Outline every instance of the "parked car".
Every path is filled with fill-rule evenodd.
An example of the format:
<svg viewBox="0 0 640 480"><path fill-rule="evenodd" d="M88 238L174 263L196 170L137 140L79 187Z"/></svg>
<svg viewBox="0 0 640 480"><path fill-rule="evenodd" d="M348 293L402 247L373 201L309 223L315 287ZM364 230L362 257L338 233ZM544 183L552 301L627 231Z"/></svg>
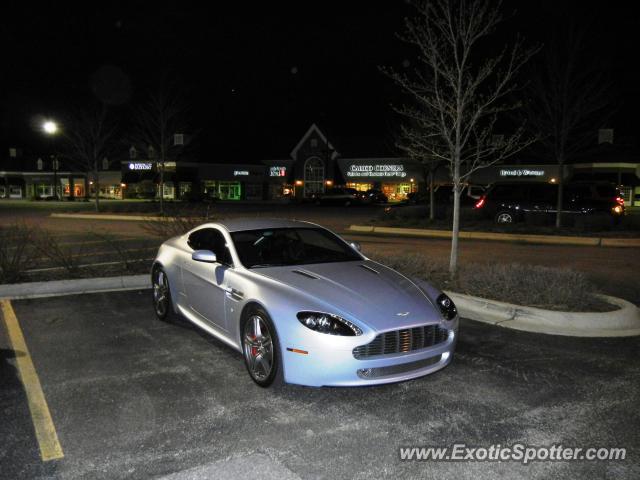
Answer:
<svg viewBox="0 0 640 480"><path fill-rule="evenodd" d="M485 217L493 218L496 223L512 223L522 221L528 216L551 216L557 213L558 185L549 183L500 182L492 185L484 196L479 199L474 208ZM625 213L624 202L617 189L613 184L601 182L572 182L563 186L563 213L570 215L603 215L614 221L618 221Z"/></svg>
<svg viewBox="0 0 640 480"><path fill-rule="evenodd" d="M377 189L368 189L365 193L368 203L388 203L388 198L381 190Z"/></svg>
<svg viewBox="0 0 640 480"><path fill-rule="evenodd" d="M455 305L448 296L424 281L410 279L393 270L362 255L357 247L322 227L307 222L255 219L228 220L205 224L163 243L153 264L151 276L154 308L158 319L167 320L181 316L242 354L250 377L261 387L283 382L315 386L351 386L381 384L417 378L442 369L451 362L456 344L459 317Z"/></svg>
<svg viewBox="0 0 640 480"><path fill-rule="evenodd" d="M476 185L464 185L461 194L461 204L464 206L471 206L475 204L484 193L484 187ZM434 195L436 205L453 205L453 189L452 185L439 185L435 187ZM408 194L406 203L411 204L430 204L430 193L428 187L419 191Z"/></svg>
<svg viewBox="0 0 640 480"><path fill-rule="evenodd" d="M330 204L347 206L366 203L367 199L365 192L361 192L353 188L335 187L329 189L324 193L317 196L315 202L318 204Z"/></svg>

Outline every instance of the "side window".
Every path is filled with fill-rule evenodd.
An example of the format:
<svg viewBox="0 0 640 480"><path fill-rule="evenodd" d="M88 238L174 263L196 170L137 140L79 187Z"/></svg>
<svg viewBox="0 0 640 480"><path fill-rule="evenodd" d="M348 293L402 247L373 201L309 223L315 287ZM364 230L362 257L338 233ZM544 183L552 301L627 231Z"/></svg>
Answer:
<svg viewBox="0 0 640 480"><path fill-rule="evenodd" d="M530 188L530 200L533 202L546 202L555 203L557 198L557 187L553 185L540 184L538 185L532 185Z"/></svg>
<svg viewBox="0 0 640 480"><path fill-rule="evenodd" d="M203 241L203 236L207 230L202 229L194 232L190 235L187 242L189 246L192 250L199 250L203 249L202 245Z"/></svg>
<svg viewBox="0 0 640 480"><path fill-rule="evenodd" d="M232 265L232 259L225 239L223 235L219 230L211 228L206 228L197 231L191 234L188 240L188 245L194 250L209 250L215 253L219 263L227 265Z"/></svg>
<svg viewBox="0 0 640 480"><path fill-rule="evenodd" d="M493 200L512 200L516 195L516 187L513 185L498 185L491 191L490 196Z"/></svg>
<svg viewBox="0 0 640 480"><path fill-rule="evenodd" d="M589 186L583 185L575 186L577 185L567 186L564 195L565 198L571 200L579 200L588 199L592 197L591 190Z"/></svg>

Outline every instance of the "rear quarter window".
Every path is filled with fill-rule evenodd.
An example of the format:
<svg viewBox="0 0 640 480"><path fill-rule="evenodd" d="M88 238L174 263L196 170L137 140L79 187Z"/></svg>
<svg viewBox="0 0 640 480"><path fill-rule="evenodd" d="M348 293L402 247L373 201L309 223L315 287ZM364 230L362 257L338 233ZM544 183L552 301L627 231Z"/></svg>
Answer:
<svg viewBox="0 0 640 480"><path fill-rule="evenodd" d="M518 197L519 195L520 197L524 194L523 187L519 187L515 185L497 185L492 189L488 195L489 198L493 200L510 200ZM521 190L522 194L518 195L518 190Z"/></svg>
<svg viewBox="0 0 640 480"><path fill-rule="evenodd" d="M598 197L605 198L612 198L616 197L617 193L616 188L613 186L603 185L599 185L595 187L595 189L598 196Z"/></svg>

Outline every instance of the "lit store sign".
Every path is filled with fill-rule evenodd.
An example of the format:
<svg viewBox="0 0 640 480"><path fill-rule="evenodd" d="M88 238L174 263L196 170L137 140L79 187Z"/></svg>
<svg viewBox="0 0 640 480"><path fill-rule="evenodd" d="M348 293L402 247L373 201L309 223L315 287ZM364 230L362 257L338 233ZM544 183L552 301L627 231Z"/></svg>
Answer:
<svg viewBox="0 0 640 480"><path fill-rule="evenodd" d="M245 170L235 170L234 172L234 176L247 176L249 175L249 171Z"/></svg>
<svg viewBox="0 0 640 480"><path fill-rule="evenodd" d="M269 176L272 177L285 177L286 175L286 167L278 166L271 166L269 172Z"/></svg>
<svg viewBox="0 0 640 480"><path fill-rule="evenodd" d="M403 178L407 176L407 174L404 170L404 165L392 164L380 164L378 165L351 165L347 174L348 177L392 177Z"/></svg>
<svg viewBox="0 0 640 480"><path fill-rule="evenodd" d="M153 165L152 163L142 162L133 162L129 163L129 169L132 170L137 170L148 171L152 170Z"/></svg>
<svg viewBox="0 0 640 480"><path fill-rule="evenodd" d="M544 176L545 172L544 170L520 169L501 169L499 173L500 177L537 177Z"/></svg>

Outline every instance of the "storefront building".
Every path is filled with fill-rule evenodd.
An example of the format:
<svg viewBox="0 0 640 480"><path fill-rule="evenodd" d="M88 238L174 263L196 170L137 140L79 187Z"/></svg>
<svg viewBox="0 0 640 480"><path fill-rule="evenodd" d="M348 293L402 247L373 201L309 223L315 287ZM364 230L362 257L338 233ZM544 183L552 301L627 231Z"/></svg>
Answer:
<svg viewBox="0 0 640 480"><path fill-rule="evenodd" d="M200 200L206 197L223 201L304 201L313 199L334 187L349 187L360 191L379 190L392 202L404 201L410 194L426 189L427 173L423 165L416 161L401 157L344 157L318 127L313 123L287 156L253 163L241 162L215 163L178 160L164 162L162 173L158 161L138 158L135 148L130 148L129 160L110 162L103 160L98 180L90 173L86 175L40 159L30 162L22 158L10 158L0 165L0 198L44 199L56 197L62 198L94 196L97 183L101 198L116 199L158 199L161 195L168 200ZM622 159L634 158L625 151L615 152L615 146L607 146L597 155L614 161L597 161L567 165L562 169L557 165L549 164L519 163L495 165L475 171L467 180L469 184L485 187L499 181L556 183L560 181L585 180L607 181L616 184L623 194L627 206L640 206L640 162L615 161L614 152ZM447 166L443 165L434 172L435 185L451 185L451 178ZM163 185L160 192L161 176Z"/></svg>
<svg viewBox="0 0 640 480"><path fill-rule="evenodd" d="M33 160L10 156L0 168L0 198L13 199L45 200L50 199L80 198L86 195L86 175L82 172L74 171L67 169L63 162L51 159L46 161L41 158Z"/></svg>

